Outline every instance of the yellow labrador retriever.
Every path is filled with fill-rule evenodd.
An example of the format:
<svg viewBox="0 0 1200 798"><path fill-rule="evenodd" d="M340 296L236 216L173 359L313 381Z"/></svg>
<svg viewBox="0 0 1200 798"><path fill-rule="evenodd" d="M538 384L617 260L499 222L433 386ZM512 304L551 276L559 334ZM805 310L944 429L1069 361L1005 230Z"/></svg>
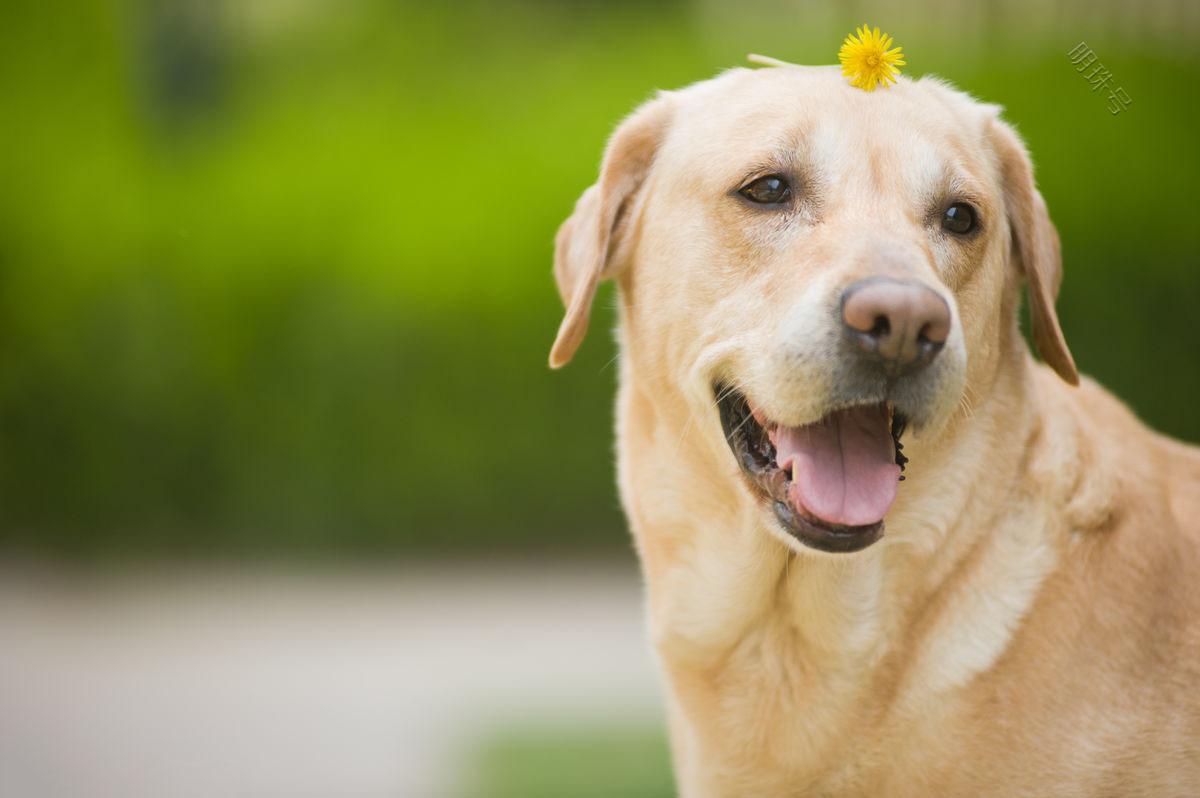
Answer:
<svg viewBox="0 0 1200 798"><path fill-rule="evenodd" d="M1200 451L1152 433L1101 387L1078 376L1053 308L1061 277L1059 244L1020 140L991 107L928 78L869 93L849 87L834 67L733 70L645 103L612 136L598 178L558 233L555 273L567 310L549 360L562 367L583 340L597 283L613 277L620 294L619 484L648 584L649 627L669 685L670 729L679 790L684 796L1200 796ZM1017 327L1022 282L1028 287L1034 341L1046 367L1033 363Z"/></svg>

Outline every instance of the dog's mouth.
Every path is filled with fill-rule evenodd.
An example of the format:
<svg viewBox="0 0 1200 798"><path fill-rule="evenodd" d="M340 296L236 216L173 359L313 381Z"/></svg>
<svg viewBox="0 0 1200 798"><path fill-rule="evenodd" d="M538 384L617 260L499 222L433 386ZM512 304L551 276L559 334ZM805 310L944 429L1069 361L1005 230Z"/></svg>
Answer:
<svg viewBox="0 0 1200 798"><path fill-rule="evenodd" d="M906 461L900 440L908 420L888 402L852 406L831 413L814 423L792 428L770 421L737 391L718 385L715 389L724 435L741 467L756 490L772 503L775 515L785 530L802 543L818 550L841 553L859 551L877 541L883 534L883 518L894 501Z"/></svg>

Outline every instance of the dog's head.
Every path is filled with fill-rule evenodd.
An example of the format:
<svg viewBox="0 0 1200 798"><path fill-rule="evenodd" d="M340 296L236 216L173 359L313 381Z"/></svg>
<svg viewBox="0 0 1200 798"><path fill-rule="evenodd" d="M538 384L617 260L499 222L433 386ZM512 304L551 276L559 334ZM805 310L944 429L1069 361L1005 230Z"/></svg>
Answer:
<svg viewBox="0 0 1200 798"><path fill-rule="evenodd" d="M877 540L903 474L902 436L907 427L934 438L1020 345L1015 323L1021 278L1028 284L1034 340L1042 357L1069 383L1079 379L1053 309L1061 274L1058 242L1020 140L991 107L933 80L902 80L888 90L869 93L849 87L836 68L786 68L729 71L715 79L651 99L620 126L609 143L598 182L586 191L558 234L554 272L567 310L549 359L555 368L568 362L584 336L597 283L614 276L622 287L625 354L646 390L682 396L698 419L712 418L712 435L724 435L754 492L788 538L825 551L855 551Z"/></svg>

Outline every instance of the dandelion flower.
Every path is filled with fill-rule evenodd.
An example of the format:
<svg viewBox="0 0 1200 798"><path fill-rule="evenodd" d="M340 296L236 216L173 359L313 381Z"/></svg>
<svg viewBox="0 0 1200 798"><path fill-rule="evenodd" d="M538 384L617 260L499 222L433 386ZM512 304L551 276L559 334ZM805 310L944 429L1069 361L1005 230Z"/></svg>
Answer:
<svg viewBox="0 0 1200 798"><path fill-rule="evenodd" d="M880 85L887 86L888 82L895 83L900 70L896 67L905 65L901 47L890 49L894 40L886 34L881 34L878 27L871 29L864 23L854 34L846 38L839 52L843 75L849 77L851 85L870 92Z"/></svg>

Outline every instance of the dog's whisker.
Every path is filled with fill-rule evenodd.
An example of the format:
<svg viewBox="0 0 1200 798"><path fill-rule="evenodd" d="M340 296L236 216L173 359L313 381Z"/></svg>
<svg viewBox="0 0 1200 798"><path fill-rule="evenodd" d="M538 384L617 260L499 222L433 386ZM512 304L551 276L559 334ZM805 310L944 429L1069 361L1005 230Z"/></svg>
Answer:
<svg viewBox="0 0 1200 798"><path fill-rule="evenodd" d="M734 434L741 430L753 417L750 415L745 415L747 416L732 429L730 431L727 436L731 438Z"/></svg>
<svg viewBox="0 0 1200 798"><path fill-rule="evenodd" d="M677 455L678 454L689 431L696 417L696 411L694 408L689 411L688 417L681 432L676 441L674 449ZM713 406L719 405L722 400L735 393L741 392L741 388L740 383L734 382L727 386L720 396L718 396Z"/></svg>
<svg viewBox="0 0 1200 798"><path fill-rule="evenodd" d="M734 394L741 392L741 386L733 384L726 387L725 390L718 394L715 398L714 405L718 405L723 401Z"/></svg>
<svg viewBox="0 0 1200 798"><path fill-rule="evenodd" d="M965 393L959 397L958 406L966 417L970 419L974 417L974 409L973 405Z"/></svg>

